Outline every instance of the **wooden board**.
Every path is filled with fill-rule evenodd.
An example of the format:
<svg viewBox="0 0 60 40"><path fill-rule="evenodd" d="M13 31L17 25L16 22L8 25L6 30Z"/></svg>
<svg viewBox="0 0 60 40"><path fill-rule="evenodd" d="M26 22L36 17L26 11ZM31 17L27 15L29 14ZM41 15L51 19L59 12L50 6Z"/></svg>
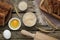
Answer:
<svg viewBox="0 0 60 40"><path fill-rule="evenodd" d="M7 29L11 31L12 35L11 39L8 40L33 40L33 38L22 35L21 35L20 31L23 29L24 29L32 33L34 33L39 30L34 27L30 28L29 28L23 25L22 25L20 29L16 31L11 30L8 26L8 22L4 27L0 27L0 40L5 40L2 34L3 34L3 31ZM60 38L60 31L58 31L54 33L49 33L47 34L46 32L47 35L58 38L59 40ZM18 17L16 14L15 10L13 10L12 15L12 17ZM22 13L19 11L21 18L22 20L22 17L25 13L26 12ZM32 10L30 11L34 12L36 11ZM27 10L27 11L28 12L30 9ZM28 0L27 2L29 3ZM21 0L17 0L19 1ZM31 1L32 0L30 0L30 1ZM32 9L32 8L31 7L31 9Z"/></svg>

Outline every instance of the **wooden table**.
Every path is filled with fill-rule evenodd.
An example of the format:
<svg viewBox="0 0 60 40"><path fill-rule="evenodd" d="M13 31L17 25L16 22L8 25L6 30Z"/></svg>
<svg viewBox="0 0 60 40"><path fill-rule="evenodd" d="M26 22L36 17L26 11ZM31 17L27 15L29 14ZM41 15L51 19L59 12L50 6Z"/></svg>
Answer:
<svg viewBox="0 0 60 40"><path fill-rule="evenodd" d="M11 31L12 34L11 39L8 40L33 40L33 38L25 36L20 33L21 30L24 29L30 32L29 32L36 33L36 31L40 31L34 27L31 28L29 28L23 25L23 22L21 28L19 30L16 31L11 30L8 26L8 23L4 27L0 27L0 40L6 40L6 39L4 39L4 37L3 37L3 31L7 29ZM33 6L34 8L32 8L31 6L29 6L30 7L30 9L27 9L27 11L23 13L19 11L21 17L20 18L22 22L22 17L25 13L29 11L36 13L36 10L35 10L36 9L35 6ZM50 36L56 37L54 37L60 39L60 31L55 31L54 33L44 33ZM18 18L18 16L16 15L16 12L14 11L12 12L12 17L10 18L17 17ZM39 12L37 14L39 18L41 14L38 14ZM31 2L31 1L30 1ZM29 2L28 3L29 3ZM32 4L32 3L31 3ZM41 10L40 10L41 11Z"/></svg>

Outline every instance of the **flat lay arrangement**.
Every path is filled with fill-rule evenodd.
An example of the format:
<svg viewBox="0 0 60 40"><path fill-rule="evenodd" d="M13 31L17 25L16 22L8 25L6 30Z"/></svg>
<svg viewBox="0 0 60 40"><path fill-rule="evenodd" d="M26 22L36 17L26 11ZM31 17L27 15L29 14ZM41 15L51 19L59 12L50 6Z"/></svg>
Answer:
<svg viewBox="0 0 60 40"><path fill-rule="evenodd" d="M60 5L59 0L58 1L54 0L55 1L51 0L52 1L48 0L0 0L0 40L60 40L60 8L59 10L60 6L58 5Z"/></svg>

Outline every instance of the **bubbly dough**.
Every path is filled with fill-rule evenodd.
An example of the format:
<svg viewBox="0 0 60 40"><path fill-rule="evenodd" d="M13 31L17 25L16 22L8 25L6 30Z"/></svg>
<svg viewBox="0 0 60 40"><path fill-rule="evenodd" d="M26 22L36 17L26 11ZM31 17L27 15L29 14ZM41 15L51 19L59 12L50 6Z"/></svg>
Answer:
<svg viewBox="0 0 60 40"><path fill-rule="evenodd" d="M30 27L35 25L36 23L36 19L37 21L35 14L31 12L26 13L23 17L23 22L26 26Z"/></svg>

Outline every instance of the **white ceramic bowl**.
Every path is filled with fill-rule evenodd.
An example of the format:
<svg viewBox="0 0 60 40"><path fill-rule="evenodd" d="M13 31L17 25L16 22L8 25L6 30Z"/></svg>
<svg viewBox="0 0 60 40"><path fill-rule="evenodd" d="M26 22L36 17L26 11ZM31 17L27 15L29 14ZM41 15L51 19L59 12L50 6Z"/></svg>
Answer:
<svg viewBox="0 0 60 40"><path fill-rule="evenodd" d="M3 35L4 38L6 39L10 39L11 37L11 32L8 30L4 30Z"/></svg>
<svg viewBox="0 0 60 40"><path fill-rule="evenodd" d="M37 20L36 15L35 14L31 12L28 12L24 14L23 18L23 22L25 26L30 27L34 26L36 24Z"/></svg>
<svg viewBox="0 0 60 40"><path fill-rule="evenodd" d="M21 26L21 22L19 18L14 18L10 19L10 20L8 24L9 28L13 30L18 30ZM19 21L19 26L16 28L12 28L10 24L12 20L14 20L15 19Z"/></svg>
<svg viewBox="0 0 60 40"><path fill-rule="evenodd" d="M18 7L21 11L25 11L28 7L27 3L25 1L21 1L20 3L19 1Z"/></svg>

